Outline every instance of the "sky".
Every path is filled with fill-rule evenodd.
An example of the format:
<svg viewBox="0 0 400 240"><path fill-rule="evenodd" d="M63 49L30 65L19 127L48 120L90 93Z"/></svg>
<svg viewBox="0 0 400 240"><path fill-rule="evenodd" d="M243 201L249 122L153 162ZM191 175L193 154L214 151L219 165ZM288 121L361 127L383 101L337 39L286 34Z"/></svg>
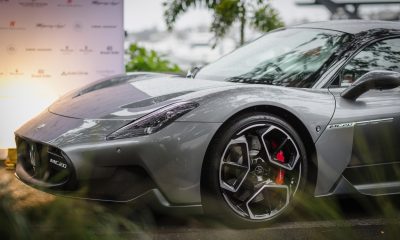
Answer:
<svg viewBox="0 0 400 240"><path fill-rule="evenodd" d="M154 27L154 26L161 30L166 29L163 17L163 9L162 2L165 0L124 0L124 21L125 29L129 31L138 31ZM295 0L269 0L274 8L278 10L281 17L287 25L289 25L294 22L306 18L312 21L329 20L329 12L322 6L295 6ZM176 24L176 28L179 29L201 25L207 25L208 27L211 20L211 15L207 10L201 9L193 9L180 17Z"/></svg>

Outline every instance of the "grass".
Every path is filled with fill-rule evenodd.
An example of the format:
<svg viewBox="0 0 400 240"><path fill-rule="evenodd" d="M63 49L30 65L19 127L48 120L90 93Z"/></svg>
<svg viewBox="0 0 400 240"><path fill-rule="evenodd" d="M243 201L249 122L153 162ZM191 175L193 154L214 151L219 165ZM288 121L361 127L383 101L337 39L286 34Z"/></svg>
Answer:
<svg viewBox="0 0 400 240"><path fill-rule="evenodd" d="M157 226L151 213L140 215L134 215L130 207L112 208L92 202L52 196L22 184L14 178L11 171L0 169L0 239L87 239L146 239L175 237L179 239L207 239L208 235L223 239L242 239L245 235L250 239L257 236L268 236L272 239L277 239L283 232L291 239L293 233L299 233L308 236L304 239L362 239L366 236L370 239L397 239L400 234L400 222L398 206L398 198L373 198L342 199L332 198L317 199L297 193L298 207L288 217L266 229L246 230L240 230L230 229L213 220L203 217L200 223L195 219L185 217L183 223L184 229L175 228L163 223L156 229L152 228ZM360 217L352 213L355 208L359 208L361 213L368 212L361 217L367 222L376 219L385 219L384 225L379 221L367 235L360 236L360 226L363 231L370 226L363 226L356 219ZM317 226L309 228L298 227L298 224L312 225L315 220ZM188 230L194 226L199 229L195 231ZM178 221L171 218L163 221ZM162 235L162 230L166 231L166 236ZM365 219L366 216L372 216L372 219ZM324 226L326 220L328 226ZM287 229L287 231L275 229ZM229 235L223 236L224 232ZM375 234L375 237L368 234Z"/></svg>
<svg viewBox="0 0 400 240"><path fill-rule="evenodd" d="M4 170L0 170L0 239L75 239L124 239L115 233L125 232L131 232L135 233L135 239L149 239L149 235L144 232L140 227L122 215L116 213L101 205L86 201L63 198L58 198L23 185L16 181L10 172Z"/></svg>

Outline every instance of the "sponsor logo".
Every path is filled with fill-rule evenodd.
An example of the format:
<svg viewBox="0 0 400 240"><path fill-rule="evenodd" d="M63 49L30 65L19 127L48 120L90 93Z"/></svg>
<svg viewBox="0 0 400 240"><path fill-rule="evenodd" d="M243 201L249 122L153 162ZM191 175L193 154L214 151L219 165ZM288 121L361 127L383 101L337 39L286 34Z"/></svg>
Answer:
<svg viewBox="0 0 400 240"><path fill-rule="evenodd" d="M67 45L63 48L59 50L62 51L60 52L67 55L70 54L74 52L74 50Z"/></svg>
<svg viewBox="0 0 400 240"><path fill-rule="evenodd" d="M24 75L23 71L22 73L17 67L16 69L10 72L9 73L10 76L20 76Z"/></svg>
<svg viewBox="0 0 400 240"><path fill-rule="evenodd" d="M17 51L15 46L13 45L8 45L6 49L8 54L12 55L16 53L16 51Z"/></svg>
<svg viewBox="0 0 400 240"><path fill-rule="evenodd" d="M91 28L94 29L116 29L117 27L117 25L91 25Z"/></svg>
<svg viewBox="0 0 400 240"><path fill-rule="evenodd" d="M0 72L0 77L4 77L6 75L5 72L1 71Z"/></svg>
<svg viewBox="0 0 400 240"><path fill-rule="evenodd" d="M11 0L0 0L0 4L7 3L11 2L9 1Z"/></svg>
<svg viewBox="0 0 400 240"><path fill-rule="evenodd" d="M115 55L119 54L119 51L114 50L113 47L114 46L109 45L107 46L106 46L105 50L100 51L100 54L105 55Z"/></svg>
<svg viewBox="0 0 400 240"><path fill-rule="evenodd" d="M39 130L45 127L47 125L43 123L43 124L38 125L36 128L36 130Z"/></svg>
<svg viewBox="0 0 400 240"><path fill-rule="evenodd" d="M89 48L86 44L84 47L79 49L79 52L85 54L89 54L93 52L93 49Z"/></svg>
<svg viewBox="0 0 400 240"><path fill-rule="evenodd" d="M83 27L83 26L80 22L76 22L73 26L73 29L78 32L82 31Z"/></svg>
<svg viewBox="0 0 400 240"><path fill-rule="evenodd" d="M116 6L120 4L120 1L115 1L117 0L111 1L112 0L106 1L94 0L96 1L92 1L92 5L101 6Z"/></svg>
<svg viewBox="0 0 400 240"><path fill-rule="evenodd" d="M64 163L57 160L51 158L49 162L60 167L65 169L67 168L67 164Z"/></svg>
<svg viewBox="0 0 400 240"><path fill-rule="evenodd" d="M1 26L0 25L0 30L9 30L13 31L14 30L25 30L25 28L24 27L20 27L16 20L10 20L12 21L8 21L5 25Z"/></svg>
<svg viewBox="0 0 400 240"><path fill-rule="evenodd" d="M51 76L50 74L46 73L44 69L38 69L38 71L37 72L32 74L31 77L34 78L50 78Z"/></svg>
<svg viewBox="0 0 400 240"><path fill-rule="evenodd" d="M62 71L61 75L62 77L77 76L87 76L88 74L88 72L86 71Z"/></svg>
<svg viewBox="0 0 400 240"><path fill-rule="evenodd" d="M57 4L58 7L82 7L82 4L78 3L77 2L76 4L77 0L63 0L62 3Z"/></svg>
<svg viewBox="0 0 400 240"><path fill-rule="evenodd" d="M36 28L45 29L63 29L65 26L65 24L50 24L42 23L38 23L34 26L36 26Z"/></svg>
<svg viewBox="0 0 400 240"><path fill-rule="evenodd" d="M20 6L25 7L37 8L42 7L46 7L48 4L48 2L44 1L32 0L30 1L20 1L19 4Z"/></svg>
<svg viewBox="0 0 400 240"><path fill-rule="evenodd" d="M44 48L46 47L39 48L29 47L24 49L26 50L24 51L29 52L50 52L54 49L50 48Z"/></svg>
<svg viewBox="0 0 400 240"><path fill-rule="evenodd" d="M102 76L107 77L115 74L115 71L113 70L97 70L96 73Z"/></svg>

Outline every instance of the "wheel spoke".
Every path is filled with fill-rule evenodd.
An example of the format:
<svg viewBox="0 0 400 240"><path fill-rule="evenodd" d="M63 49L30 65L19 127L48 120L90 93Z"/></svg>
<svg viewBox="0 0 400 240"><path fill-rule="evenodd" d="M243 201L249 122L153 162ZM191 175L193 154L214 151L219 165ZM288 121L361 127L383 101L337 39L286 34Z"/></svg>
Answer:
<svg viewBox="0 0 400 240"><path fill-rule="evenodd" d="M247 174L247 172L243 172L245 171L241 172L237 179L235 180L233 184L235 185L239 184L236 189L236 191L240 189L239 188L243 185L242 184L246 178Z"/></svg>
<svg viewBox="0 0 400 240"><path fill-rule="evenodd" d="M269 195L270 194L266 195L266 197L264 196L266 200L266 203L268 207L269 211L267 211L268 214L272 214L271 213L273 209L272 208L271 198L270 200L271 196Z"/></svg>
<svg viewBox="0 0 400 240"><path fill-rule="evenodd" d="M269 216L275 215L287 206L289 202L289 190L288 186L284 185L269 184L265 184L252 195L246 203L247 210L249 215L251 219L262 219ZM279 199L272 200L271 197L277 198L278 194L285 198L285 202L283 206L277 206L275 209L273 205L277 203ZM271 196L272 193L276 196ZM265 204L261 203L265 202Z"/></svg>
<svg viewBox="0 0 400 240"><path fill-rule="evenodd" d="M282 142L274 151L272 155L272 157L276 156L278 152L282 150L282 149L285 145L289 139L287 136Z"/></svg>
<svg viewBox="0 0 400 240"><path fill-rule="evenodd" d="M233 162L224 162L223 165L226 165L230 167L242 169L248 169L248 167L246 166L244 166L240 164Z"/></svg>
<svg viewBox="0 0 400 240"><path fill-rule="evenodd" d="M237 192L247 175L250 170L250 160L248 143L246 137L243 135L235 139L232 139L227 146L221 159L220 170L220 186L225 189L231 192Z"/></svg>
<svg viewBox="0 0 400 240"><path fill-rule="evenodd" d="M263 138L266 134L273 130L275 128L272 126L268 126L268 128L263 128L257 131L257 136L261 145L261 150L269 159L270 157L270 152L266 144L264 144L265 140Z"/></svg>

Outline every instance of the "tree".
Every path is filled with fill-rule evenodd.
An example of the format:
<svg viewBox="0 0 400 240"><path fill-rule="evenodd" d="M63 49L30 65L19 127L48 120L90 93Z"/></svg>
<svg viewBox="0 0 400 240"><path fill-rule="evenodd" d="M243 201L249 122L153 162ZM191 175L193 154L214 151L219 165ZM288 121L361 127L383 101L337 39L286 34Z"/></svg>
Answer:
<svg viewBox="0 0 400 240"><path fill-rule="evenodd" d="M182 72L178 65L172 63L167 60L163 59L153 50L146 50L145 48L141 47L136 44L131 44L128 50L128 54L130 59L128 63L127 63L125 67L127 72L138 71L162 72Z"/></svg>
<svg viewBox="0 0 400 240"><path fill-rule="evenodd" d="M265 32L284 26L276 10L271 7L267 0L165 0L163 4L165 8L164 16L168 29L172 30L177 19L181 15L191 8L201 7L206 8L213 12L213 20L210 29L215 35L215 43L217 43L220 38L224 37L233 24L237 22L240 24L240 45L243 45L245 41L245 27L248 25L253 28L260 31Z"/></svg>

